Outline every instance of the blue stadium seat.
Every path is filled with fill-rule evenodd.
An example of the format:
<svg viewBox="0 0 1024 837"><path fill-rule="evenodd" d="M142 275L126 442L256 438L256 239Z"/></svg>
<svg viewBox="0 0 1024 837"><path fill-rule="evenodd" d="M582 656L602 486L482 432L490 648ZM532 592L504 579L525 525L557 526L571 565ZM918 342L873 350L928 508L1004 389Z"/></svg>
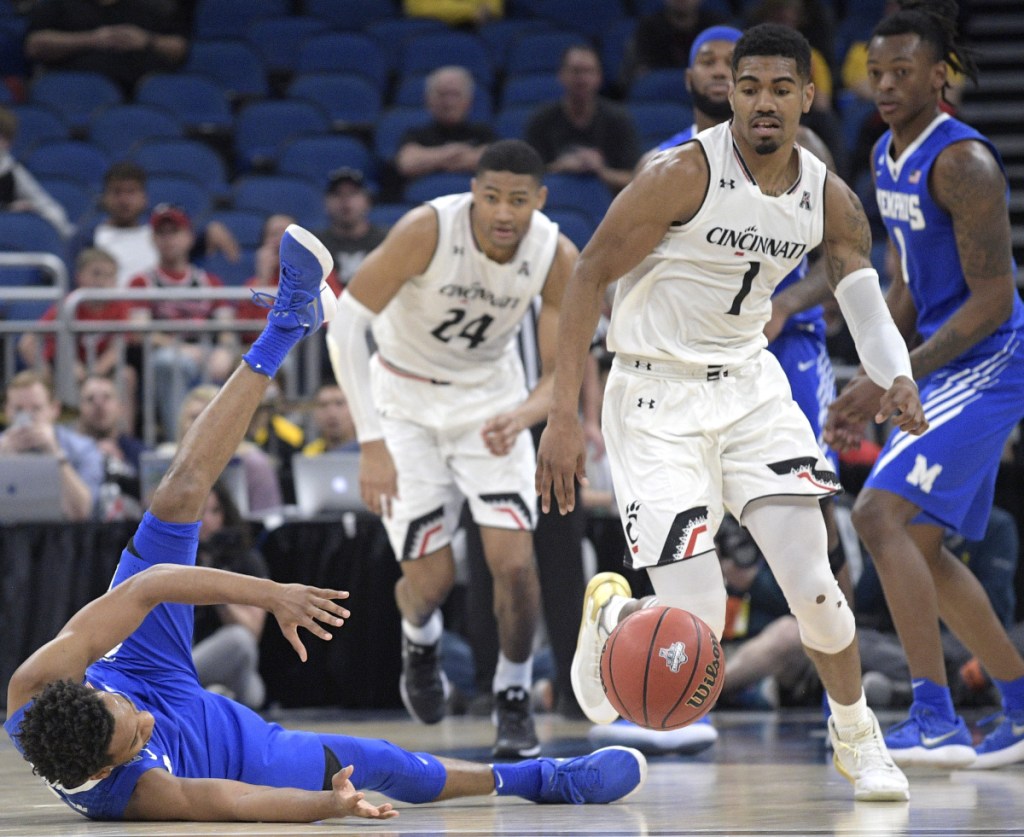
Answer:
<svg viewBox="0 0 1024 837"><path fill-rule="evenodd" d="M215 200L229 194L226 166L221 155L201 140L182 138L158 139L145 140L134 149L130 157L145 169L149 175L181 175L195 178L204 184Z"/></svg>
<svg viewBox="0 0 1024 837"><path fill-rule="evenodd" d="M399 219L411 209L415 205L402 202L398 203L383 203L372 206L369 212L369 219L371 223L389 227L393 226Z"/></svg>
<svg viewBox="0 0 1024 837"><path fill-rule="evenodd" d="M47 221L35 213L21 212L2 212L0 216L0 252L30 253L39 252L53 254L66 261L66 247L58 231ZM0 269L0 284L11 286L52 284L49 271L28 267L12 267ZM12 302L5 304L5 312L8 319L37 319L51 303L33 303Z"/></svg>
<svg viewBox="0 0 1024 837"><path fill-rule="evenodd" d="M447 26L440 20L429 18L412 18L401 17L378 20L365 27L365 33L376 41L386 62L389 71L398 66L405 42L415 36L428 33L443 33L449 31Z"/></svg>
<svg viewBox="0 0 1024 837"><path fill-rule="evenodd" d="M478 92L490 95L494 77L494 67L485 42L475 35L467 32L451 31L444 33L427 33L412 37L404 43L396 70L400 75L415 74L425 74L441 66L456 65L466 68L473 76L482 90Z"/></svg>
<svg viewBox="0 0 1024 837"><path fill-rule="evenodd" d="M183 71L208 76L225 92L229 99L234 101L268 96L269 87L262 58L252 45L242 39L222 39L193 42Z"/></svg>
<svg viewBox="0 0 1024 837"><path fill-rule="evenodd" d="M302 225L312 229L320 228L325 222L322 187L302 178L280 175L248 175L236 179L233 185L234 203L235 208L248 209L270 214L277 213L292 215Z"/></svg>
<svg viewBox="0 0 1024 837"><path fill-rule="evenodd" d="M255 209L216 209L209 213L202 219L203 224L216 221L224 224L232 233L241 247L248 249L256 249L262 242L263 227L269 214Z"/></svg>
<svg viewBox="0 0 1024 837"><path fill-rule="evenodd" d="M375 180L375 165L371 153L363 143L354 137L339 135L300 137L290 141L282 147L278 161L277 173L302 177L326 188L329 171L345 166L360 170L371 181Z"/></svg>
<svg viewBox="0 0 1024 837"><path fill-rule="evenodd" d="M37 179L40 184L65 210L70 221L75 224L95 207L95 195L79 181L69 177L54 175L46 175Z"/></svg>
<svg viewBox="0 0 1024 837"><path fill-rule="evenodd" d="M410 180L405 187L403 197L405 202L415 204L424 202L440 196L467 192L470 188L471 175L464 173L445 172L425 175Z"/></svg>
<svg viewBox="0 0 1024 837"><path fill-rule="evenodd" d="M522 74L507 76L502 87L500 98L502 108L521 105L535 105L545 102L560 99L564 91L555 73L549 72L532 72Z"/></svg>
<svg viewBox="0 0 1024 837"><path fill-rule="evenodd" d="M626 55L636 28L636 19L626 18L617 21L603 33L600 42L600 56L606 86L619 87L624 86L623 72Z"/></svg>
<svg viewBox="0 0 1024 837"><path fill-rule="evenodd" d="M104 151L93 143L76 140L56 140L37 144L22 162L36 176L60 175L73 177L88 188L98 191L101 189L102 179L112 160Z"/></svg>
<svg viewBox="0 0 1024 837"><path fill-rule="evenodd" d="M512 46L519 37L528 33L550 30L554 28L549 22L538 18L505 18L489 22L479 28L478 34L487 44L492 53L495 67L504 69L508 54Z"/></svg>
<svg viewBox="0 0 1024 837"><path fill-rule="evenodd" d="M536 107L536 104L522 104L503 108L497 115L494 122L495 131L500 139L524 139L526 127Z"/></svg>
<svg viewBox="0 0 1024 837"><path fill-rule="evenodd" d="M24 44L26 29L25 19L20 17L5 17L0 20L0 76L16 76L24 78L30 76L30 68L24 53Z"/></svg>
<svg viewBox="0 0 1024 837"><path fill-rule="evenodd" d="M228 133L233 129L233 115L225 93L213 80L200 74L177 73L173 74L153 74L141 80L136 92L136 101L172 110L187 129L200 134Z"/></svg>
<svg viewBox="0 0 1024 837"><path fill-rule="evenodd" d="M334 130L370 130L380 115L382 100L380 88L366 76L352 73L305 73L296 77L288 87L288 98L311 101L323 109L331 121Z"/></svg>
<svg viewBox="0 0 1024 837"><path fill-rule="evenodd" d="M322 19L333 29L342 30L361 31L378 21L397 17L396 11L393 4L389 2L361 0L304 0L303 6L305 14Z"/></svg>
<svg viewBox="0 0 1024 837"><path fill-rule="evenodd" d="M347 72L358 73L368 77L381 91L386 86L388 75L388 66L385 54L373 38L363 34L346 32L327 32L310 37L300 48L295 67L296 74L320 72Z"/></svg>
<svg viewBox="0 0 1024 837"><path fill-rule="evenodd" d="M291 10L290 0L260 0L256 3L251 0L198 0L195 6L193 29L194 40L203 40L229 37L244 37L248 28L254 21L265 17L287 15Z"/></svg>
<svg viewBox="0 0 1024 837"><path fill-rule="evenodd" d="M275 163L281 146L285 141L304 134L326 134L330 132L330 122L323 110L313 103L299 100L263 100L250 103L241 110L236 119L234 135L237 167L242 171L255 168L263 168Z"/></svg>
<svg viewBox="0 0 1024 837"><path fill-rule="evenodd" d="M415 73L402 75L398 81L393 103L395 106L410 107L425 107L425 90L426 74ZM477 84L468 116L469 121L482 122L490 122L493 116L491 104L490 92Z"/></svg>
<svg viewBox="0 0 1024 837"><path fill-rule="evenodd" d="M837 98L837 110L839 114L845 147L851 151L856 148L860 130L867 119L873 116L876 110L874 103L860 98L850 91L845 90L840 92Z"/></svg>
<svg viewBox="0 0 1024 837"><path fill-rule="evenodd" d="M221 280L226 286L235 287L243 286L247 281L255 275L255 252L253 248L243 248L237 261L231 261L222 252L203 256L200 260L200 265L206 270Z"/></svg>
<svg viewBox="0 0 1024 837"><path fill-rule="evenodd" d="M430 121L430 113L423 108L398 107L385 110L378 122L375 130L373 147L374 153L378 160L382 162L387 162L393 159L406 132L412 128L422 126Z"/></svg>
<svg viewBox="0 0 1024 837"><path fill-rule="evenodd" d="M688 107L692 106L690 95L686 89L684 76L685 72L681 67L670 69L656 69L647 72L635 79L630 86L627 99L631 102L664 102L680 104Z"/></svg>
<svg viewBox="0 0 1024 837"><path fill-rule="evenodd" d="M546 174L543 182L548 190L547 208L568 208L577 210L585 214L595 226L601 221L611 202L611 193L601 180L594 175Z"/></svg>
<svg viewBox="0 0 1024 837"><path fill-rule="evenodd" d="M209 212L212 206L212 195L203 183L195 178L179 175L163 174L148 176L147 181L147 194L152 205L167 203L182 207L193 221Z"/></svg>
<svg viewBox="0 0 1024 837"><path fill-rule="evenodd" d="M692 110L684 105L664 102L627 102L627 108L633 119L640 142L641 148L650 148L691 125L693 120Z"/></svg>
<svg viewBox="0 0 1024 837"><path fill-rule="evenodd" d="M268 73L290 74L295 72L299 53L302 46L312 36L326 31L327 25L322 19L306 16L264 17L251 23L244 38L259 52Z"/></svg>
<svg viewBox="0 0 1024 837"><path fill-rule="evenodd" d="M112 105L99 111L94 116L89 127L89 136L92 142L104 149L113 159L125 158L133 146L142 141L154 138L172 138L182 136L183 130L182 125L172 113L156 106L141 104Z"/></svg>
<svg viewBox="0 0 1024 837"><path fill-rule="evenodd" d="M120 90L109 78L98 73L79 71L50 71L34 79L29 89L29 103L48 106L57 111L73 130L85 130L94 113L102 107L121 103L124 99Z"/></svg>
<svg viewBox="0 0 1024 837"><path fill-rule="evenodd" d="M545 208L544 213L552 220L559 224L560 231L581 250L591 238L596 227L589 215L582 211L570 208L556 208Z"/></svg>
<svg viewBox="0 0 1024 837"><path fill-rule="evenodd" d="M505 64L505 71L507 76L542 72L557 73L563 54L568 47L579 44L593 45L582 33L560 30L527 32L516 40L509 49Z"/></svg>
<svg viewBox="0 0 1024 837"><path fill-rule="evenodd" d="M12 152L16 158L21 159L39 142L70 139L69 127L57 111L48 106L42 105L24 104L11 106L9 109L18 117L18 128L12 148Z"/></svg>
<svg viewBox="0 0 1024 837"><path fill-rule="evenodd" d="M533 15L545 19L558 26L578 31L592 38L598 38L616 22L626 16L622 3L618 0L590 0L583 9L577 0L520 0Z"/></svg>

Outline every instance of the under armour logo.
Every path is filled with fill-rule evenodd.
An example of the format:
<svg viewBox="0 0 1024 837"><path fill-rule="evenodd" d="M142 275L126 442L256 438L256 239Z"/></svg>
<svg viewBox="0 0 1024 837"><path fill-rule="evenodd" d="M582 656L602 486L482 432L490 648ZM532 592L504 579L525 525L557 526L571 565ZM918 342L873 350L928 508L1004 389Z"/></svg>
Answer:
<svg viewBox="0 0 1024 837"><path fill-rule="evenodd" d="M727 186L731 189L735 189L735 180L729 179L720 178L719 184L721 189Z"/></svg>
<svg viewBox="0 0 1024 837"><path fill-rule="evenodd" d="M674 673L678 673L682 665L688 661L688 656L686 655L684 643L678 641L673 643L669 647L659 649L659 657L665 659L667 667Z"/></svg>
<svg viewBox="0 0 1024 837"><path fill-rule="evenodd" d="M530 276L530 271L529 266L527 261L523 261L516 275Z"/></svg>
<svg viewBox="0 0 1024 837"><path fill-rule="evenodd" d="M642 407L646 405L650 409L654 409L655 401L652 399L648 399L638 398L638 407Z"/></svg>
<svg viewBox="0 0 1024 837"><path fill-rule="evenodd" d="M634 360L634 367L638 369L644 368L649 371L652 369L651 363L638 360Z"/></svg>
<svg viewBox="0 0 1024 837"><path fill-rule="evenodd" d="M464 246L454 245L452 251L454 255L459 256L464 255L465 250Z"/></svg>

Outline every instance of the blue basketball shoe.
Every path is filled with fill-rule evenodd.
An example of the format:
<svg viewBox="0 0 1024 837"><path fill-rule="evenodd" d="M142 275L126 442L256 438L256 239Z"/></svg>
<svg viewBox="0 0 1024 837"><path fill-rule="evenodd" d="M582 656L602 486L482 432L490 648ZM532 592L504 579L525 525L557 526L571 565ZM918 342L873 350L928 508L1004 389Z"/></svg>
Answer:
<svg viewBox="0 0 1024 837"><path fill-rule="evenodd" d="M890 728L885 735L885 742L895 764L902 766L921 766L945 769L955 769L969 766L975 761L976 755L972 745L972 738L963 719L959 716L952 722L940 717L927 705L915 702L911 706L908 718Z"/></svg>
<svg viewBox="0 0 1024 837"><path fill-rule="evenodd" d="M267 319L284 328L302 328L310 332L316 331L322 323L330 321L336 311L337 300L326 279L334 266L334 260L327 248L309 231L295 224L287 227L280 244L280 276L276 295L255 291L252 298L257 304L271 308Z"/></svg>
<svg viewBox="0 0 1024 837"><path fill-rule="evenodd" d="M640 789L645 782L647 771L646 759L639 751L629 748L616 746L598 750L588 755L567 759L541 758L542 780L537 802L544 803L598 804L614 802Z"/></svg>
<svg viewBox="0 0 1024 837"><path fill-rule="evenodd" d="M998 725L974 748L977 756L975 761L969 765L969 769L990 769L1024 761L1024 710L994 716L991 720ZM986 721L981 721L978 726L984 726Z"/></svg>

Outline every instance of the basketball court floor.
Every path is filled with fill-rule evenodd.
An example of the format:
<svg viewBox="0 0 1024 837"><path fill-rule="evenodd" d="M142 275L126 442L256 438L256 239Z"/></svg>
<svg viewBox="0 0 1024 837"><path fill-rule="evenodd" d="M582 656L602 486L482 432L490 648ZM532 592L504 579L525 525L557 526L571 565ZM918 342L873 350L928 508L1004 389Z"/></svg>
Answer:
<svg viewBox="0 0 1024 837"><path fill-rule="evenodd" d="M475 798L421 806L399 805L400 817L384 822L345 818L311 825L152 823L92 823L74 813L42 786L4 736L0 744L0 837L56 837L63 835L322 835L553 835L913 835L919 837L1024 835L1024 766L993 771L911 772L910 803L853 803L851 787L834 769L824 743L822 718L818 711L788 710L781 713L743 713L720 711L712 714L721 736L712 748L694 757L670 756L651 758L646 786L623 802L605 806L539 806L519 799ZM494 733L487 719L459 717L429 728L415 724L403 716L327 715L320 713L291 713L279 719L287 726L389 738L408 748L486 761ZM540 715L538 726L545 756L567 756L589 751L587 723ZM880 715L884 726L896 717Z"/></svg>

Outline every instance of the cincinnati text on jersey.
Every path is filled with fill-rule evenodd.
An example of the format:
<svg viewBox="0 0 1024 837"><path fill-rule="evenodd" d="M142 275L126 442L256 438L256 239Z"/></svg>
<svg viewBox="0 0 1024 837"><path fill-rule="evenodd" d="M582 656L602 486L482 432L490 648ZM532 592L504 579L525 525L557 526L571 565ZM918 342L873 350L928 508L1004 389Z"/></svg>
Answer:
<svg viewBox="0 0 1024 837"><path fill-rule="evenodd" d="M449 283L439 288L439 293L445 296L454 297L468 301L482 300L497 308L503 308L516 307L521 301L521 297L509 295L497 296L490 290L477 283L467 286Z"/></svg>
<svg viewBox="0 0 1024 837"><path fill-rule="evenodd" d="M742 230L736 230L719 226L710 228L705 238L711 244L749 252L758 252L785 259L801 259L809 246L805 243L790 241L781 241L761 234L754 228L749 228Z"/></svg>

